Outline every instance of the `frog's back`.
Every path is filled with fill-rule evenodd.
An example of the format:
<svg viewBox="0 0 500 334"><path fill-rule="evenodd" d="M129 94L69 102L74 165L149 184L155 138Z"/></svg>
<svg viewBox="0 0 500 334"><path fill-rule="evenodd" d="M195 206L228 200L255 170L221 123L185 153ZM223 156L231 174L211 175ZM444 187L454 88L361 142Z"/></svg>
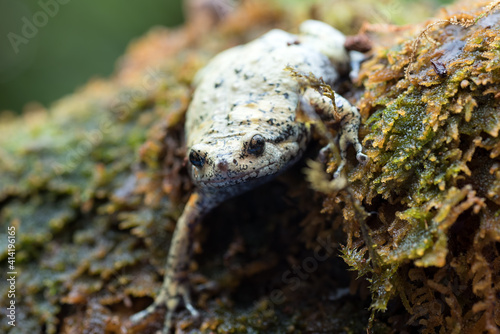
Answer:
<svg viewBox="0 0 500 334"><path fill-rule="evenodd" d="M335 51L323 53L326 42L322 43L323 36L308 34L296 35L275 29L250 43L227 50L215 57L196 77L197 88L187 116L186 127L188 147L195 143L204 142L224 136L253 131L258 128L273 137L272 133L288 127L290 123L295 121L295 114L298 103L298 84L284 68L288 65L306 73L312 72L316 77L322 77L326 82L333 83L337 78L337 73L328 56L337 51L338 46L326 46ZM333 28L321 22L315 21L307 21L302 25L312 31L311 26L320 34L332 33ZM316 29L318 24L328 32Z"/></svg>

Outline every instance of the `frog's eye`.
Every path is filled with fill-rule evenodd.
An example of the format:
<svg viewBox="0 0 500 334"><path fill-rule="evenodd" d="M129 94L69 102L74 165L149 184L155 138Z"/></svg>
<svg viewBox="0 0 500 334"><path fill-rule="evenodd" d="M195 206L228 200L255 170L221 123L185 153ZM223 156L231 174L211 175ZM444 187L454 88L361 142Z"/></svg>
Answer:
<svg viewBox="0 0 500 334"><path fill-rule="evenodd" d="M205 157L204 157L195 151L193 150L192 149L189 155L189 159L192 164L197 167L203 167L203 166L205 162Z"/></svg>
<svg viewBox="0 0 500 334"><path fill-rule="evenodd" d="M250 155L258 156L262 154L264 150L265 145L265 141L263 137L261 135L257 134L251 138L251 139L248 144L247 151L247 153L252 154Z"/></svg>

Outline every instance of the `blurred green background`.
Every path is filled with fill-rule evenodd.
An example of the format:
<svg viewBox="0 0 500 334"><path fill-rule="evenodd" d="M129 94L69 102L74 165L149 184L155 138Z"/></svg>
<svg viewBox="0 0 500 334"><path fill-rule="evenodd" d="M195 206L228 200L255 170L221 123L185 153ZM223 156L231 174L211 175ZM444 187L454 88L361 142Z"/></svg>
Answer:
<svg viewBox="0 0 500 334"><path fill-rule="evenodd" d="M143 0L139 1L113 0L0 0L0 111L9 110L19 113L27 103L37 101L46 106L66 94L70 93L93 77L106 77L113 72L115 62L124 52L131 40L142 35L155 25L174 26L181 24L183 20L181 0ZM391 11L402 12L408 3L422 2L435 8L454 0L383 0L379 2L371 0L354 0L374 2L376 10L372 16L374 23L386 21ZM409 15L403 15L406 21Z"/></svg>
<svg viewBox="0 0 500 334"><path fill-rule="evenodd" d="M0 0L0 110L10 110L19 113L27 102L38 101L47 107L53 101L83 85L92 77L105 77L113 72L115 62L124 52L131 40L142 35L155 25L176 26L183 22L181 0L143 0L139 1L107 0Z"/></svg>

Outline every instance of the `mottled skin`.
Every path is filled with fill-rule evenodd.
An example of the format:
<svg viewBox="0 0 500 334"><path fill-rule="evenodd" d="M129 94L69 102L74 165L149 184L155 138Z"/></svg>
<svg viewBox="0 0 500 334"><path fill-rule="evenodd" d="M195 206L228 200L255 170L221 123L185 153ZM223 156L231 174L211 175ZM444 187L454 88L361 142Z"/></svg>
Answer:
<svg viewBox="0 0 500 334"><path fill-rule="evenodd" d="M357 138L360 119L358 110L342 97L336 96L337 113L331 101L309 87L301 93L300 84L284 69L287 65L301 72L310 73L330 84L339 77L334 67L346 65L350 59L343 46L345 39L342 34L330 26L318 21L306 21L301 26L299 36L279 30L272 30L255 41L225 51L216 56L195 78L196 90L186 116L186 133L189 171L196 188L177 223L167 262L163 286L153 304L145 310L133 316L132 321L137 322L155 311L157 307L165 305L167 309L164 333L169 333L173 313L182 300L193 315L198 315L189 298L188 269L192 230L206 213L221 202L265 182L282 172L300 158L310 138L309 125L296 120L296 112L301 103L322 111L322 115L330 115L342 125L340 143L342 162L334 176L338 176L345 164L345 153L349 143L354 144L359 162L367 159Z"/></svg>

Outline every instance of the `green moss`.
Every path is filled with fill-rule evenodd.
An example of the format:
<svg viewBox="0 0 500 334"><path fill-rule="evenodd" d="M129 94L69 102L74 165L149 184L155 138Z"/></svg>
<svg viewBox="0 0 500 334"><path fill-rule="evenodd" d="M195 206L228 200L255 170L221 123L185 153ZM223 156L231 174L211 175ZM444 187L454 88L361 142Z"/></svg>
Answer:
<svg viewBox="0 0 500 334"><path fill-rule="evenodd" d="M402 41L393 49L376 51L375 57L364 64L361 79L366 89L360 104L365 115L370 115L366 122L369 131L364 140L371 163L352 172L350 179L359 196L368 203L380 203L381 198L395 208L377 205L380 218L371 221L372 233L380 237L375 250L380 257L378 265L386 269L381 272L374 267L361 266L346 250L344 257L351 266L364 274L370 274L372 283L372 308L383 311L391 297L399 295L406 300L406 296L393 286L383 290L376 282L406 280L401 276L401 267L444 267L462 282L470 282L473 292L475 282L469 280L466 269L458 268L453 257L468 250L468 262L460 264L470 268L476 265L472 255L497 245L500 240L497 228L500 222L492 213L498 210L498 173L493 173L500 160L496 148L499 144L500 111L496 95L500 76L495 55L498 50L499 13L491 13L467 28L446 23L426 31L427 35L438 43L432 44L422 38L418 44ZM483 313L488 322L484 329L491 332L490 325L495 323L496 296L493 287L487 300L477 301L487 295L472 294L469 302L464 301L459 305L444 305L443 317L436 317L422 326L427 331L433 332L438 328L449 332L451 324L444 318L447 313L464 328L469 325L461 317L479 303L493 303L490 313ZM494 251L483 269L498 276L498 251ZM481 15L481 8L472 7L467 14L446 14L445 20L456 15L467 18ZM437 61L446 67L447 74L442 77L434 70L431 61ZM407 309L417 307L416 298L410 296ZM422 282L433 290L436 283L430 278ZM486 220L493 223L488 227L480 228L476 221L483 225ZM470 233L476 236L473 243L465 242L471 238ZM449 252L459 246L459 253ZM409 295L419 292L408 290ZM418 28L412 38L418 36ZM426 276L430 269L421 273ZM489 229L487 237L484 228Z"/></svg>

